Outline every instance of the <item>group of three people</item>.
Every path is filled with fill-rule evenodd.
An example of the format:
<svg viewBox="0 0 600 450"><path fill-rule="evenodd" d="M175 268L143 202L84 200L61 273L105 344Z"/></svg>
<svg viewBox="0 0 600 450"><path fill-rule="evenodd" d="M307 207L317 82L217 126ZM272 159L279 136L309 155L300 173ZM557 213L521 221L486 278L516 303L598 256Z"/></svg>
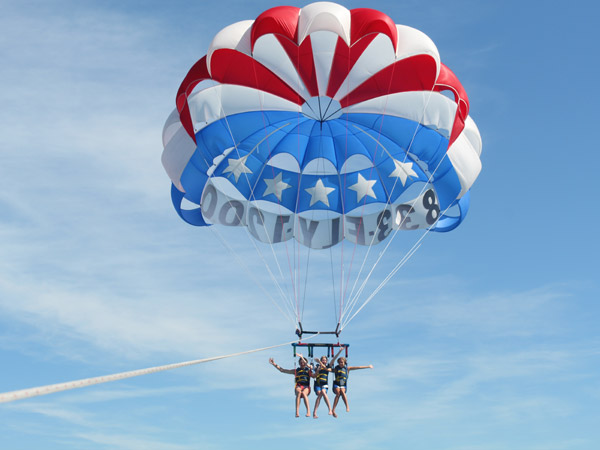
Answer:
<svg viewBox="0 0 600 450"><path fill-rule="evenodd" d="M333 368L333 364L341 351L341 349L333 358L330 363L325 355L319 359L314 358L318 365L314 367L299 353L299 367L294 369L284 369L277 365L271 357L269 361L276 369L283 373L295 375L296 413L296 417L299 417L299 411L301 399L303 399L306 407L306 416L310 417L310 407L308 397L310 393L310 377L315 379L314 387L317 397L315 403L313 413L313 418L318 418L317 414L317 410L321 400L324 400L329 410L327 414L338 417L335 411L340 398L341 397L346 407L346 411L349 411L348 401L346 396L347 386L347 380L349 371L361 369L373 368L372 365L346 367L347 359L343 357L337 358L337 365ZM327 394L328 390L328 376L330 372L334 372L333 392L335 393L335 397L332 408Z"/></svg>

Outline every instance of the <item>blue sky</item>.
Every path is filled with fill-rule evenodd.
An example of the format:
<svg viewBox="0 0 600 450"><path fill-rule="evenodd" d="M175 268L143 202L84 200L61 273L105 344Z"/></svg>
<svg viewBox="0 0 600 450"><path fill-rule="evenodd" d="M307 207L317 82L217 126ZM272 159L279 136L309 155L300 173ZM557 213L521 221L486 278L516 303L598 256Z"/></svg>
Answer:
<svg viewBox="0 0 600 450"><path fill-rule="evenodd" d="M341 339L351 344L350 364L373 364L375 369L351 374L349 395L351 411L333 420L322 407L320 420L293 418L292 381L266 364L270 355L283 367L292 367L291 348L286 348L0 405L0 447L14 449L160 449L297 448L312 444L332 447L473 450L576 450L597 448L600 393L600 356L597 221L597 104L597 4L590 2L539 4L535 2L343 1L347 8L367 6L382 10L397 22L423 30L437 44L442 60L457 74L469 94L472 114L483 137L483 170L473 189L471 209L465 223L449 234L433 234L379 295L345 329ZM290 325L238 267L212 234L184 224L173 211L169 195L170 183L160 164L162 124L174 106L175 91L190 66L204 54L214 34L232 22L253 18L276 3L263 1L183 2L147 2L24 1L1 3L0 134L0 392L231 353L292 341ZM384 277L401 255L399 248L380 269ZM310 318L320 315L319 305L308 305Z"/></svg>

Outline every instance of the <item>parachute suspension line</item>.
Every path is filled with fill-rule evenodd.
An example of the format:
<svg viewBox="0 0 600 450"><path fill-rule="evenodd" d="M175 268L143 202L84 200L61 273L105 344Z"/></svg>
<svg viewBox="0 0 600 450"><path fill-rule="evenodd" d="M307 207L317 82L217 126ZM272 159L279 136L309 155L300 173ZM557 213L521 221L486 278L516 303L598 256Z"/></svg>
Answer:
<svg viewBox="0 0 600 450"><path fill-rule="evenodd" d="M344 236L341 243L340 256L340 278L339 282L340 286L339 299L339 311L336 315L337 318L338 328L343 316L342 317L345 301L344 290L344 257L345 239ZM348 157L349 120L349 116L346 112L345 123L344 161L347 161ZM345 233L346 223L345 205L343 202L344 195L342 195L342 233ZM345 192L346 191L347 183L348 170L344 170L343 184L340 178L340 186L343 186ZM350 79L347 75L345 80L346 84L346 91L350 96ZM350 74L351 68L350 59L347 60L346 74Z"/></svg>
<svg viewBox="0 0 600 450"><path fill-rule="evenodd" d="M264 221L261 221L264 230L266 235L269 236L269 242L270 249L282 280L285 284L285 277L278 258L268 232ZM253 148L248 155L249 155L256 149L265 141L269 144L268 138L278 131L287 126L291 124L288 123L281 126L269 133L257 144ZM256 245L253 238L248 231L246 226L246 232L258 251L261 252ZM230 134L233 141L233 134L226 116L225 117L226 122ZM243 173L249 185L250 185L247 173ZM266 125L264 121L264 114L263 116L263 127L266 133ZM262 102L259 95L259 100L261 104L261 112L262 110ZM251 195L254 199L254 186ZM271 152L269 147L269 154ZM240 156L238 150L238 157ZM235 147L237 152L237 145L236 147ZM261 255L262 258L262 252Z"/></svg>
<svg viewBox="0 0 600 450"><path fill-rule="evenodd" d="M305 265L302 261L301 255L303 247L297 239L295 239L294 248L294 266L296 278L296 285L298 292L298 311L299 309L298 320L300 326L303 318L303 314L305 306L308 287L309 265L312 247L308 244L306 251L307 255ZM300 293L300 274L303 269L304 271L304 283L302 295ZM318 159L317 172L319 172L319 167L324 172L324 163L321 157ZM315 210L311 210L310 215L311 221L314 220L315 214ZM300 159L300 154L299 133L298 136L298 159ZM319 156L322 156L322 150L321 141L320 139L319 150ZM300 220L299 216L296 213L296 221ZM298 197L300 193L300 189L298 189ZM299 180L298 186L300 186L300 178ZM303 300L299 300L301 296Z"/></svg>
<svg viewBox="0 0 600 450"><path fill-rule="evenodd" d="M333 261L333 244L329 248L331 272L331 289L333 300L334 315L336 326L336 331L339 327L339 316L337 311L336 290L336 283L334 266ZM340 312L342 307L341 303L343 298L341 295L341 291L343 279L344 264L343 257L343 248L344 240L342 239L341 257L340 266L340 281L339 279L340 287L339 306ZM321 158L320 162L322 171L325 172L325 167L324 158ZM340 195L340 200L342 204L342 211L345 211L344 197ZM328 110L334 98L331 98L327 106L326 110ZM321 156L322 156L322 146L320 145ZM342 214L342 225L343 223L344 214ZM347 157L347 145L346 148L346 153L345 157ZM331 132L331 127L327 125L330 130ZM340 179L340 187L342 185Z"/></svg>
<svg viewBox="0 0 600 450"><path fill-rule="evenodd" d="M290 299L283 291L277 280L268 265L264 259L262 254L257 247L257 251L265 266L273 282L277 288L283 300L283 305L289 310L286 312L281 308L277 301L275 301L269 292L265 288L252 271L234 249L228 244L215 227L210 227L211 230L216 236L223 246L230 251L239 265L243 268L253 281L265 294L269 299L284 316L288 320L292 323L292 326L296 326L295 324L293 310L293 305L290 305Z"/></svg>
<svg viewBox="0 0 600 450"><path fill-rule="evenodd" d="M246 227L244 227L249 239L259 255L265 266L269 272L273 281L284 298L288 302L292 305L292 310L294 310L294 303L293 299L294 297L288 294L286 295L280 285L278 281L272 272L260 248L255 241L255 240ZM269 239L270 250L282 281L285 286L285 277L278 258L276 253L274 247L273 243ZM264 222L262 227L265 227Z"/></svg>
<svg viewBox="0 0 600 450"><path fill-rule="evenodd" d="M296 231L299 224L298 210L297 212L300 195L300 186L302 175L302 171L300 153L300 133L296 132L296 147L297 152L296 159L298 162L298 183L297 196L295 205L296 205L294 212L294 228ZM300 244L294 235L292 245L295 255L296 249L300 252ZM299 62L297 62L296 72L298 76L297 80L298 82L298 87L300 87L301 82ZM303 311L301 316L298 312L297 320L297 324L301 329L301 326ZM299 109L297 114L298 120L297 126L299 131L301 109ZM300 61L300 51L298 46L296 50L297 54L296 61ZM296 360L294 359L295 369L296 367ZM298 297L296 297L296 301L298 304ZM300 92L299 88L296 92ZM304 301L303 303L303 310L304 308ZM295 264L295 258L294 260L294 266ZM305 290L306 292L306 285Z"/></svg>
<svg viewBox="0 0 600 450"><path fill-rule="evenodd" d="M301 324L301 319L296 279L294 275L297 274L297 269L299 265L296 264L296 255L300 250L300 244L294 235L292 244L293 256L292 254L293 268L293 273L292 270L292 264L290 261L289 251L286 244L286 251L288 260L288 264L290 268L290 276L294 291L297 314L297 324ZM296 133L297 137L297 161L300 161L300 138L299 133ZM299 217L296 210L294 213L294 229L297 230L299 225ZM299 163L298 182L297 187L301 186L302 170ZM295 204L298 206L300 194L300 190L298 187L297 191L297 195Z"/></svg>
<svg viewBox="0 0 600 450"><path fill-rule="evenodd" d="M393 66L388 87L383 110L381 118L381 122L378 133L378 137L376 139L355 125L353 126L368 135L371 139L375 140L376 144L375 151L373 155L373 164L370 171L371 175L374 168L377 173L378 171L374 163L379 147L391 157L391 155L380 142L383 123L387 109L395 67ZM375 233L373 236L363 259L357 276L356 276L349 296L350 300L345 306L352 308L352 296L369 255L375 239ZM350 283L350 277L351 267L344 288L344 301L346 298L347 289ZM357 246L357 243L355 243L351 261L351 266L352 266L354 259ZM346 124L346 159L347 155L348 118ZM340 323L347 308L343 308L345 309L340 311ZM363 204L363 213L360 217L364 217L364 209L366 205L366 195ZM387 205L389 205L392 197L388 194L387 197ZM378 228L383 219L383 215L382 215L378 224ZM392 189L393 190L398 180L397 178ZM363 225L362 220L358 227Z"/></svg>
<svg viewBox="0 0 600 450"><path fill-rule="evenodd" d="M298 322L300 320L298 304L298 296L296 287L297 283L294 282L294 277L291 266L289 263L289 255L286 242L286 253L288 253L288 265L290 272L292 295L289 300L291 304L296 306L291 308L295 310L295 314ZM268 146L269 144L268 138L276 132L289 125L289 123L282 126L266 135L267 125L265 121L263 104L261 96L259 94L259 101L261 108L261 116L263 120L263 128L265 131L266 136L255 146L249 154L253 152L260 144L266 140ZM270 249L282 280L285 280L281 266L273 245L270 238L269 239ZM228 120L223 109L221 101L221 107L229 133L234 144L238 157L241 157L238 149ZM250 233L246 227L246 232L266 267L268 267L268 265ZM247 173L243 173L249 186L250 184ZM270 236L266 228L266 224L262 221L267 236ZM252 195L254 198L254 188L253 186ZM278 283L277 282L277 287L282 291ZM269 155L271 154L271 150L269 146ZM257 75L255 71L255 79L257 79ZM294 323L294 329L296 326Z"/></svg>
<svg viewBox="0 0 600 450"><path fill-rule="evenodd" d="M273 244L269 237L270 250L278 270L280 276L283 283L285 287L289 289L289 287L285 281L286 277L284 276L283 271ZM260 251L259 247L256 243L253 237L248 233L249 237L252 241L253 244L259 253L261 253L262 258L262 254ZM288 293L286 297L293 306L294 303L293 299L295 295L291 295ZM264 221L263 221L263 227L265 230L267 237L268 235Z"/></svg>
<svg viewBox="0 0 600 450"><path fill-rule="evenodd" d="M350 300L348 303L346 308L343 313L344 315L350 312L355 305L365 286L378 263L385 253L385 252L395 237L396 233L400 230L405 218L404 218L395 232L391 239L387 242L383 252L380 255L377 261L361 285L361 286L356 294L354 294L357 284L364 269L367 260L374 243L375 235L373 235L364 258L350 294ZM378 146L381 146L383 150L387 153L390 158L393 158L387 150L378 140L360 128L355 126L359 130L377 142ZM389 193L387 193L388 200L387 205L390 205L391 197ZM395 187L397 179L392 187L392 192ZM415 199L411 206L414 206L416 199ZM379 223L383 220L383 216L382 216Z"/></svg>
<svg viewBox="0 0 600 450"><path fill-rule="evenodd" d="M355 125L354 126L375 141L376 145L373 157L373 164L370 170L371 175L374 169L378 174L380 173L374 163L380 146L383 152L384 151L393 159L390 154L380 141L383 123L387 109L392 83L394 76L395 66L392 66L392 72L388 86L377 138L370 135ZM355 301L352 296L356 287L357 283L360 278L376 237L374 233L367 250L364 256L357 276L356 276L349 296L350 300L346 304L344 309L340 311L340 321L347 310L351 310ZM354 246L350 267L344 290L344 300L345 300L348 287L350 284L350 274L358 242ZM366 195L361 209L363 209L363 213L360 217L364 217L364 209L366 206ZM387 206L391 201L391 196L387 193ZM348 131L348 119L346 125L346 140ZM378 228L384 217L382 215L378 224ZM392 192L398 180L396 179L392 188ZM419 126L417 125L411 144ZM364 226L362 220L358 227ZM347 151L347 140L346 142L346 153Z"/></svg>
<svg viewBox="0 0 600 450"><path fill-rule="evenodd" d="M392 271L386 277L380 284L369 296L363 303L349 318L345 319L342 324L341 329L343 330L356 315L366 306L395 274L412 256L420 247L420 243L418 242L408 251ZM356 304L355 301L352 307L353 309ZM350 314L351 309L348 313Z"/></svg>
<svg viewBox="0 0 600 450"><path fill-rule="evenodd" d="M309 270L308 270L310 266L309 262L310 260L311 248L309 247L307 252L307 256L305 270L305 274L304 287L302 303L302 310L300 318L300 320L303 320L303 316L306 299L306 296L308 281Z"/></svg>
<svg viewBox="0 0 600 450"><path fill-rule="evenodd" d="M296 304L297 318L297 323L301 323L298 306L298 299L296 293L296 286L292 270L292 263L290 260L290 256L288 247L286 241L286 252L288 264L290 271L290 278L294 292L294 296ZM295 268L295 261L296 247L300 245L294 235L292 245L292 249L294 253L292 259L294 262L294 270ZM294 212L294 229L297 229L299 221L299 218L295 210ZM299 187L302 175L301 170L298 174L298 185ZM297 194L296 205L298 204L300 193L300 189L297 189ZM299 142L298 144L298 155L299 153Z"/></svg>
<svg viewBox="0 0 600 450"><path fill-rule="evenodd" d="M286 254L287 256L290 284L285 283L287 288L292 290L292 294L290 297L290 302L292 305L292 309L295 311L296 321L300 321L300 316L297 287L297 282L295 282L294 274L295 270L290 263L289 252L287 241L285 241ZM285 282L286 277L283 275L283 271L279 262L279 259L275 251L273 243L269 237L269 242L274 259L278 267L282 280ZM278 128L265 136L261 143L266 140L268 148L268 154L270 157L272 150L269 144L268 138L276 132L289 125L289 123ZM261 108L261 115L263 122L263 128L266 134L267 126L265 119L262 97L259 94L259 101ZM263 228L266 235L270 236L266 227L266 224L262 221ZM282 225L283 230L283 214L280 214ZM255 69L254 70L255 79L258 80L258 79ZM278 204L281 212L281 205L280 200ZM254 188L252 191L252 195L254 198ZM270 169L274 172L273 165ZM299 115L298 117L298 121L297 125L299 125Z"/></svg>
<svg viewBox="0 0 600 450"><path fill-rule="evenodd" d="M336 320L336 323L339 323L337 308L336 296L335 277L334 271L333 256L333 252L332 248L333 246L329 247L330 259L331 271L332 283L333 305L334 312L334 316Z"/></svg>
<svg viewBox="0 0 600 450"><path fill-rule="evenodd" d="M375 233L370 242L367 250L364 257L360 268L358 274L355 279L351 292L349 296L351 300L348 303L348 308L344 310L344 314L353 307L357 300L355 296L353 298L356 287L364 269L367 260L370 254L375 238ZM364 133L369 137L377 142L378 146L380 145L383 151L387 153L390 158L392 158L391 154L387 150L379 141L369 134L360 128L355 126L358 130ZM391 201L391 194L387 190L384 184L383 188L385 189L387 198L386 206L389 206ZM398 182L397 178L392 186L392 193L395 188L396 184ZM378 229L384 218L383 214L378 223Z"/></svg>
<svg viewBox="0 0 600 450"><path fill-rule="evenodd" d="M297 339L286 343L219 356L165 365L136 370L90 378L32 388L0 393L0 403L10 402L49 394L99 384L120 380L153 373L185 367L218 360L240 356L247 354L259 352L296 343Z"/></svg>
<svg viewBox="0 0 600 450"><path fill-rule="evenodd" d="M292 316L289 316L289 312L286 314L264 287L258 280L254 274L248 267L237 253L226 241L221 235L216 227L209 227L211 231L215 234L222 245L228 249L238 263L246 272L254 282L267 296L270 300L285 317L293 322ZM277 288L283 300L283 305L286 306L290 300L288 296L283 291L277 280L254 241L250 236L250 239L264 264L273 282ZM227 121L226 116L221 103L221 110L224 116L235 148L237 148L231 129ZM204 161L208 168L212 166L203 155ZM246 227L244 227L247 235L249 235L249 233ZM240 220L242 219L238 216L236 210L236 215ZM231 200L228 200L228 201L231 206ZM214 172L210 176L212 179Z"/></svg>
<svg viewBox="0 0 600 450"><path fill-rule="evenodd" d="M256 244L253 237L250 233L247 227L243 227L249 239L252 243L265 267L269 273L276 286L282 295L285 302L290 301L291 303L291 299L288 299L276 278L273 274L261 251ZM234 146L238 158L241 158L238 147L226 114L223 107L223 102L220 100L221 111L224 117L224 120L227 126L228 131ZM278 260L275 253L272 242L269 239L270 248L283 281L285 279ZM251 150L250 154L263 142L266 140L273 134L289 124L285 124L272 132L266 136ZM247 173L243 173L249 186L250 184ZM228 201L231 205L231 200ZM262 227L265 227L264 222ZM237 217L241 220L243 218ZM262 109L262 102L261 107ZM236 214L237 216L237 209Z"/></svg>
<svg viewBox="0 0 600 450"><path fill-rule="evenodd" d="M299 245L294 245L293 248L292 260L293 262L294 292L294 296L296 300L296 305L298 320L300 321L302 320L301 309L300 292L299 279L300 257L301 250Z"/></svg>
<svg viewBox="0 0 600 450"><path fill-rule="evenodd" d="M347 290L350 283L350 278L351 276L353 263L355 258L358 245L358 238L354 245L349 265L348 272L344 285L342 298L345 300L350 297L350 301L346 304L344 309L340 311L340 322L344 313L352 300L352 293L356 285L356 283L362 272L364 266L374 242L376 236L374 233L364 257L358 274L355 278L355 281L349 297L347 297ZM378 149L380 146L385 150L382 144L376 139L364 132L370 137L375 140L377 144L373 156L373 161L376 158ZM383 124L383 117L385 117L385 112L387 108L387 97L386 100L382 117L382 121L379 132L379 138L381 135L381 131ZM367 196L365 195L364 197L361 214L361 218L364 217L364 211L366 204ZM358 226L357 235L360 234L360 229L363 225L362 219ZM373 169L377 170L373 164L368 175L372 176ZM380 223L383 219L383 215L380 220ZM389 195L387 204L389 204Z"/></svg>
<svg viewBox="0 0 600 450"><path fill-rule="evenodd" d="M344 292L343 284L344 278L344 257L345 241L345 237L341 243L340 256L339 277L339 311L336 315L338 319L338 323L341 319L345 299L343 294ZM345 213L345 209L341 209L344 213L342 216L342 230L345 230ZM344 177L345 181L347 177L345 173ZM344 190L346 186L344 183ZM344 208L344 205L341 206Z"/></svg>
<svg viewBox="0 0 600 450"><path fill-rule="evenodd" d="M377 266L395 238L397 234L401 229L403 224L406 217L404 217L398 227L394 232L391 238L388 239L388 243L378 257L376 261L357 292L352 300L353 303L352 308L354 307L357 302L358 297L361 295L364 289L374 270ZM411 207L415 205L417 200L424 191L427 186L432 179L435 173L439 168L441 164L446 157L447 153L446 153L429 177L427 182L420 192L411 205ZM431 228L430 226L425 234L426 236ZM449 209L447 207L444 213ZM419 239L418 243L419 242L423 239Z"/></svg>
<svg viewBox="0 0 600 450"><path fill-rule="evenodd" d="M294 235L294 243L292 241L294 266L294 273L292 271L292 266L290 263L289 251L286 244L286 251L288 260L288 264L290 268L290 279L294 289L297 312L297 325L301 328L301 318L299 306L299 302L297 290L300 290L295 281L294 275L297 271L296 261L295 256L297 247L299 254L300 244ZM301 85L306 88L304 83L301 79L300 72L300 66L298 62L300 59L300 50L298 45L296 50L295 69L296 74L297 88L296 92L302 92ZM297 131L296 135L297 139L297 152L296 159L299 163L301 161L300 154L300 135ZM297 229L299 221L297 210L293 211L294 229ZM298 173L298 181L297 186L300 186L302 175L301 166ZM297 117L297 128L300 124L301 110L298 108ZM297 195L295 204L298 205L300 194L300 189L297 189ZM306 286L305 284L304 300L306 295ZM304 309L304 302L303 300L302 313ZM257 76L255 71L255 77ZM300 264L298 261L298 267Z"/></svg>
<svg viewBox="0 0 600 450"><path fill-rule="evenodd" d="M431 227L425 231L419 239L401 260L392 270L373 292L369 296L356 312L348 319L344 323L342 326L342 330L376 295L393 277L400 269L416 252L422 244L422 242L432 229ZM450 207L449 205L440 215L440 216L446 213Z"/></svg>
<svg viewBox="0 0 600 450"><path fill-rule="evenodd" d="M358 291L353 300L352 309L356 305L358 297L361 295L365 287L373 272L400 230L406 217L404 217L398 227L395 231L384 249L380 254ZM429 177L427 182L413 202L411 207L415 205L417 200L423 192L432 179L434 175L447 155L446 152L434 170ZM392 275L396 273L403 264L404 257L399 264L386 276L386 280L389 280L390 274ZM420 243L432 228L430 226L423 235L416 243ZM373 292L376 293L384 286L381 285ZM365 304L375 295L371 294L367 300L365 300ZM440 213L440 216L446 212L450 206L448 206L444 211ZM364 305L359 308L360 311ZM388 282L385 281L384 285ZM355 313L352 317L356 315Z"/></svg>
<svg viewBox="0 0 600 450"><path fill-rule="evenodd" d="M355 290L358 282L361 276L371 251L376 235L374 234L370 242L367 250L363 258L362 263L357 276L356 276L349 296L350 300L347 305L348 307L344 311L344 315L347 310L352 308L352 301ZM377 149L380 145L385 154L386 152L390 158L392 158L391 154L387 150L384 145L379 142L379 140L369 134L358 126L354 125L356 129L362 132L372 139L377 143ZM383 187L386 192L387 199L386 206L389 206L391 201L391 196L384 184ZM392 191L393 191L398 181L397 178L392 187ZM384 218L382 215L378 223L378 228ZM387 106L387 100L384 109L384 113ZM380 126L379 138L381 134L381 128ZM382 126L383 124L383 118L382 120Z"/></svg>
<svg viewBox="0 0 600 450"><path fill-rule="evenodd" d="M374 242L375 234L373 237L362 263L361 268L355 282L350 295L351 299L348 303L348 308L344 310L344 314L349 314L355 306L374 270L385 253L406 219L407 216L404 217L388 243L365 278L358 291L354 297L351 297L354 291ZM419 129L419 125L422 123L435 86L434 84L428 94L427 100L423 106L419 121L416 126L405 154L403 162L405 162L407 158L417 133ZM446 153L429 177L420 192L413 201L411 207L414 207L418 198L422 195L426 188L433 178L434 175L447 155ZM391 159L391 155L387 150L377 139L377 142L388 155ZM372 296L358 309L361 310L370 300ZM388 200L387 205L391 205L391 197L388 192ZM398 181L396 178L392 187L392 193ZM373 139L375 139L363 130L355 126L358 129L366 134ZM382 116L382 122L380 128L380 134L383 124L383 120L384 116ZM387 107L387 97L384 111L384 115ZM399 266L394 272L394 274L399 270ZM382 215L380 222L384 219ZM355 313L352 318L357 314Z"/></svg>

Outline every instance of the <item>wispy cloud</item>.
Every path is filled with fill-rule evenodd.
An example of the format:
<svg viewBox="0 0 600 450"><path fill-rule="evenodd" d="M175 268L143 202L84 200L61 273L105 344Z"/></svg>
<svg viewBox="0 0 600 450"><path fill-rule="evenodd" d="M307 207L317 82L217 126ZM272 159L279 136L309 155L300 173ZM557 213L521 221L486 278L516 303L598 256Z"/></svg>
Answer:
<svg viewBox="0 0 600 450"><path fill-rule="evenodd" d="M464 281L450 280L443 278L405 280L403 283L393 282L387 288L387 293L375 299L369 307L376 308L381 320L395 321L405 326L417 324L426 327L430 332L463 337L472 334L500 337L523 337L559 334L565 331L565 324L556 323L552 328L544 325L559 318L562 311L568 308L572 295L566 285L558 284L549 285L523 291L488 292L483 294L472 294ZM423 292L420 286L428 286L427 292Z"/></svg>

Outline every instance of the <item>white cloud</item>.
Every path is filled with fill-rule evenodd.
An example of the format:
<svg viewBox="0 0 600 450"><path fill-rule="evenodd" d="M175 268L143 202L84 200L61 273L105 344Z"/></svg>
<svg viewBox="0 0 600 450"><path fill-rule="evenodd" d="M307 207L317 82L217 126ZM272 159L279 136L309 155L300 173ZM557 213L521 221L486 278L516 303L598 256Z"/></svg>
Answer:
<svg viewBox="0 0 600 450"><path fill-rule="evenodd" d="M459 282L443 278L415 279L392 283L367 307L376 310L377 315L371 319L393 321L404 326L417 325L424 327L431 333L465 338L469 335L503 337L528 337L559 334L565 331L565 325L558 320L562 311L568 308L571 295L566 285L556 284L520 291L491 292L475 295L468 291L464 281ZM554 323L553 327L547 326L549 321ZM427 291L422 290L422 286L427 286Z"/></svg>
<svg viewBox="0 0 600 450"><path fill-rule="evenodd" d="M190 295L183 298L163 298L169 291L164 291L158 296L151 295L136 299L109 292L97 294L84 290L73 290L46 282L40 285L15 284L3 279L0 288L4 294L3 309L15 319L23 320L34 326L46 336L50 333L65 337L69 341L91 344L97 349L118 356L129 358L141 358L153 353L188 356L203 348L201 356L213 356L213 352L223 352L234 342L259 345L262 335L255 330L251 338L244 336L252 323L257 323L270 312L264 305L254 305L255 299L245 294L243 289L230 290L225 294L216 286L206 286L200 296L195 299ZM225 334L223 326L228 326Z"/></svg>

